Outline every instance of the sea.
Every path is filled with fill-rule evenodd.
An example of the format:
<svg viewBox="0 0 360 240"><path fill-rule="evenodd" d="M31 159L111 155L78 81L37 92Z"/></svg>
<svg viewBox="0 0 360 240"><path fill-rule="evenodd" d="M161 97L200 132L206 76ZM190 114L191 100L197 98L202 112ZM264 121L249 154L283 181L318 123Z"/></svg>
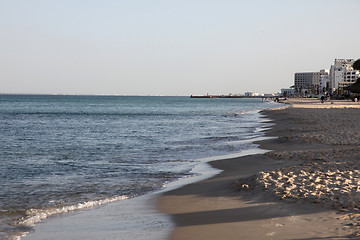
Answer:
<svg viewBox="0 0 360 240"><path fill-rule="evenodd" d="M259 98L199 98L159 96L91 96L57 95L0 95L0 239L19 239L33 230L35 224L52 215L90 208L116 201L122 201L163 189L170 183L193 175L193 169L205 158L239 153L258 147L252 142L265 134L260 130L269 126L259 110L278 107L277 103Z"/></svg>

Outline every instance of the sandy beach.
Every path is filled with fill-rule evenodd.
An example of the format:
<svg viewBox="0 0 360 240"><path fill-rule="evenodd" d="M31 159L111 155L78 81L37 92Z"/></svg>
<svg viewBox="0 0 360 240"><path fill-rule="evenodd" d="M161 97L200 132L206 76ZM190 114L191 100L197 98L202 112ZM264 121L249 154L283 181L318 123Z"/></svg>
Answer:
<svg viewBox="0 0 360 240"><path fill-rule="evenodd" d="M265 154L254 155L226 160L211 162L212 167L224 170L221 174L209 179L199 182L165 193L159 199L157 208L170 215L177 226L171 235L171 239L359 239L359 221L358 206L360 206L359 177L359 159L360 148L358 144L360 137L358 121L360 115L359 104L347 101L336 101L321 103L316 99L291 99L284 102L291 104L284 108L263 111L264 115L272 119L276 124L266 135L279 138L259 142L261 148L274 150Z"/></svg>

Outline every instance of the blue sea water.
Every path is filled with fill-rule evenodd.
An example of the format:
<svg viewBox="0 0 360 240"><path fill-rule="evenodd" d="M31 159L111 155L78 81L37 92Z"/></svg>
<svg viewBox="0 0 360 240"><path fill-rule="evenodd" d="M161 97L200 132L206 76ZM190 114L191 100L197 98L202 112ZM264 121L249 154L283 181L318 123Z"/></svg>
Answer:
<svg viewBox="0 0 360 240"><path fill-rule="evenodd" d="M276 106L272 103L258 99L194 99L187 97L88 96L15 95L0 95L0 238L9 238L30 231L34 224L50 215L94 206L140 195L163 188L169 182L190 175L199 158L236 153L255 147L250 140L264 134L256 130L264 126L258 111Z"/></svg>

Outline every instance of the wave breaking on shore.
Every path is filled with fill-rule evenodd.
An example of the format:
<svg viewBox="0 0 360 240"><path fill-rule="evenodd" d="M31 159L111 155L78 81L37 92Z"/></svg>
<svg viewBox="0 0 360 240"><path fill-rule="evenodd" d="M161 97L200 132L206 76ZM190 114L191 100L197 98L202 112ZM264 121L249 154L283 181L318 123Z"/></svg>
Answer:
<svg viewBox="0 0 360 240"><path fill-rule="evenodd" d="M58 214L68 213L74 211L87 209L96 207L113 202L124 200L128 199L128 196L115 196L113 197L95 201L90 201L79 203L72 205L58 207L39 209L30 209L26 211L26 216L16 221L14 225L24 230L19 232L19 236L14 237L14 239L19 239L27 235L32 229L36 224L49 217Z"/></svg>

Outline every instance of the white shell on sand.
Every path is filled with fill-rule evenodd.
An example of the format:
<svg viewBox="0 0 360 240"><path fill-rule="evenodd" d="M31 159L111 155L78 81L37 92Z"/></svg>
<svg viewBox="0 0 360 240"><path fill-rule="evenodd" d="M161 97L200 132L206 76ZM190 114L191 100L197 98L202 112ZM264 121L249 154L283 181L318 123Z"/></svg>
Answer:
<svg viewBox="0 0 360 240"><path fill-rule="evenodd" d="M316 99L290 99L286 101L291 104L289 108L284 111L282 108L275 111L283 111L290 120L291 134L286 136L281 136L282 142L293 142L297 144L305 143L306 144L321 144L325 147L319 149L273 152L266 154L273 158L284 160L292 160L304 162L300 165L268 172L262 172L256 175L256 183L268 190L272 191L279 197L283 199L286 198L303 199L315 202L327 203L337 208L346 209L355 209L360 208L360 112L360 103L348 101L330 101L323 103Z"/></svg>

